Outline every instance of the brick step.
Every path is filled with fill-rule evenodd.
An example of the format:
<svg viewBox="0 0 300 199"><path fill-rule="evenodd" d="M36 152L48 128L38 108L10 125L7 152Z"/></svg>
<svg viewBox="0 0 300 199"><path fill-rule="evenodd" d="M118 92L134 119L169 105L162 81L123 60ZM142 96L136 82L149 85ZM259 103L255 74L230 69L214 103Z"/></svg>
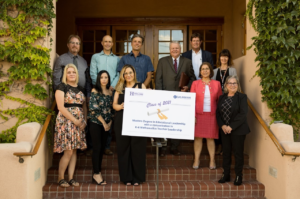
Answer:
<svg viewBox="0 0 300 199"><path fill-rule="evenodd" d="M252 199L263 199L265 194L265 189L264 185L256 181L244 181L241 186L234 186L232 182L221 184L217 183L217 181L201 181L187 182L178 181L174 182L159 182L159 198L177 198L202 199L204 198L209 199L232 198L239 199L237 198ZM90 183L80 183L80 187L75 187L63 188L59 187L57 183L47 183L43 188L43 199L84 199L91 198L118 199L129 198L133 199L142 198L152 199L156 198L156 186L155 182L147 182L137 186L126 186L120 183L110 183L104 186L100 186Z"/></svg>
<svg viewBox="0 0 300 199"><path fill-rule="evenodd" d="M179 156L175 156L171 154L168 154L164 157L160 157L159 160L159 165L162 166L184 166L188 167L192 166L194 158L194 154L184 154ZM103 159L102 166L106 167L110 167L117 166L118 164L118 158L116 153L108 156L104 154ZM91 166L92 164L92 158L85 155L85 154L81 154L77 156L77 166ZM146 165L149 166L156 166L156 155L154 154L148 154L150 153L146 154ZM201 154L200 159L200 167L206 167L209 165L209 161L210 161L209 155L205 154ZM62 155L63 154L54 154L53 157L53 166L57 166ZM222 165L222 161L223 159L221 155L216 155L215 158L217 167L223 166ZM249 165L249 156L245 154L244 157L244 165ZM236 164L235 163L234 157L232 155L232 165Z"/></svg>
<svg viewBox="0 0 300 199"><path fill-rule="evenodd" d="M196 170L190 167L160 167L159 172L159 181L190 181L213 180L218 180L222 177L223 169L220 167L214 170L211 170L207 167L201 167ZM92 172L93 174L92 166L87 166L85 167L77 167L75 171L74 177L78 182L82 182L91 183L92 181ZM111 168L102 168L102 175L104 179L108 182L116 182L120 181L119 176L119 171L117 167ZM247 181L251 181L256 180L256 170L248 166L243 167L243 179ZM156 167L149 166L146 170L146 182L156 181ZM47 182L57 182L58 176L58 167L51 167L48 172ZM234 169L231 169L231 178L234 179L235 175ZM65 178L67 180L67 170Z"/></svg>

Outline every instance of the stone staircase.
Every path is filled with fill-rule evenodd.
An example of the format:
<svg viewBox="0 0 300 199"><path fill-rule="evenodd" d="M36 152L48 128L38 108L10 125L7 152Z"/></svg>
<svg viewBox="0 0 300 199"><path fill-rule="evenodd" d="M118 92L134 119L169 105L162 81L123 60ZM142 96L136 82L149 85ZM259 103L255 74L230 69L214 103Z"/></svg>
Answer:
<svg viewBox="0 0 300 199"><path fill-rule="evenodd" d="M221 184L217 182L221 177L223 171L221 167L222 163L222 156L216 155L217 170L208 170L209 160L209 156L204 143L203 150L200 160L200 168L197 170L192 169L193 157L193 142L189 141L182 141L179 150L185 155L175 156L168 154L164 157L159 159L160 166L159 173L159 198L171 199L175 198L198 199L219 199L223 198L232 199L264 199L265 191L265 186L256 180L256 170L248 165L249 157L245 154L245 165L243 170L244 180L242 186L234 186L232 182ZM126 186L119 181L119 176L117 160L116 144L113 140L111 148L115 155L109 156L104 155L102 175L108 184L104 186L98 186L92 182L92 162L91 157L87 157L83 154L78 155L77 163L74 178L81 183L79 187L60 188L57 183L58 173L58 164L61 154L54 154L53 159L53 165L48 171L47 182L43 189L43 199L50 199L121 199L125 198L134 199L156 199L156 157L155 153L156 147L151 147L150 138L147 147L147 152L146 161L147 165L146 178L146 182L138 186ZM233 182L235 176L234 171L232 167L231 177ZM234 158L231 164L234 165Z"/></svg>

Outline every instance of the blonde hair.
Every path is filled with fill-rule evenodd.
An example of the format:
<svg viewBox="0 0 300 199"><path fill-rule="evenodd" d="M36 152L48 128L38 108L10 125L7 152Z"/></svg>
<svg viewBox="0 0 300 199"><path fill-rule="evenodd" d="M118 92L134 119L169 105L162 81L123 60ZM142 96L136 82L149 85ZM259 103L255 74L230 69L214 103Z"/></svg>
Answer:
<svg viewBox="0 0 300 199"><path fill-rule="evenodd" d="M125 70L128 68L131 68L133 70L134 76L134 82L136 83L138 82L136 78L136 72L133 66L128 64L126 64L126 66L125 64L120 72L120 77L115 87L115 90L121 94L123 94L123 90L125 89L126 85L126 81L124 77Z"/></svg>
<svg viewBox="0 0 300 199"><path fill-rule="evenodd" d="M224 86L224 93L228 93L227 85L229 80L231 79L235 79L238 87L237 90L239 92L241 92L240 84L237 76L233 75L235 76L228 76L226 79Z"/></svg>
<svg viewBox="0 0 300 199"><path fill-rule="evenodd" d="M70 63L66 65L63 72L62 83L68 84L67 83L67 72L68 68L73 68L75 70L76 74L76 84L78 84L79 78L79 77L77 68L74 64Z"/></svg>

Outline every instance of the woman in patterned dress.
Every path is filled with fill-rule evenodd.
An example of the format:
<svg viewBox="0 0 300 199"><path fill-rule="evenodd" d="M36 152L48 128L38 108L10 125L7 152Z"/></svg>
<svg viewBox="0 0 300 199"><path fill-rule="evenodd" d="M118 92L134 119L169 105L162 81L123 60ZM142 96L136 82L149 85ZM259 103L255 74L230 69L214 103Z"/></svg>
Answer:
<svg viewBox="0 0 300 199"><path fill-rule="evenodd" d="M84 89L78 85L78 80L79 80L77 68L74 64L67 64L64 69L63 77L62 78L62 83L58 87L56 91L55 96L56 101L59 112L57 116L56 121L54 139L54 152L59 153L65 152L64 153L60 160L59 165L59 169L58 182L61 187L79 186L79 183L74 180L73 177L76 164L77 154L77 149L86 149L86 141L85 136L84 129L86 125L86 120L87 112L85 99L84 93ZM64 178L64 174L67 167L68 167L68 175L69 181L67 182Z"/></svg>
<svg viewBox="0 0 300 199"><path fill-rule="evenodd" d="M209 169L216 169L215 156L215 146L214 139L218 139L219 135L219 129L217 124L216 115L216 111L217 105L219 98L222 94L221 86L219 82L215 80L210 80L214 73L211 64L207 62L203 62L199 70L199 74L200 79L193 82L191 88L191 92L196 93L195 121L195 130L194 151L195 157L193 165L193 169L198 169L200 164L200 160L199 160L202 149L203 138L206 138L208 150L210 157Z"/></svg>
<svg viewBox="0 0 300 199"><path fill-rule="evenodd" d="M109 131L111 127L112 121L112 91L109 89L111 84L110 81L110 76L106 70L102 70L98 73L95 88L92 89L91 97L89 103L89 112L88 116L89 120L89 128L92 140L93 148L92 160L93 168L93 180L99 185L105 185L106 183L101 174L101 168L102 160L105 149L106 144Z"/></svg>

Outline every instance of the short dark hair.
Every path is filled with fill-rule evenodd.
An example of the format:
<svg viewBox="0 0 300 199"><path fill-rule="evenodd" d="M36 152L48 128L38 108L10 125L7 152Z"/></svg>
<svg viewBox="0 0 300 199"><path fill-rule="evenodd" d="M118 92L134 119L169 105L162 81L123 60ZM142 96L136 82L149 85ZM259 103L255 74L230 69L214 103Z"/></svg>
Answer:
<svg viewBox="0 0 300 199"><path fill-rule="evenodd" d="M221 59L220 61L221 56L227 56L228 58L228 60L227 65L229 66L233 66L233 64L231 54L229 50L227 49L223 49L219 54L219 56L217 62L217 67L220 67L221 65Z"/></svg>
<svg viewBox="0 0 300 199"><path fill-rule="evenodd" d="M134 34L131 39L132 42L133 39L138 37L142 39L142 45L144 42L144 37L142 35L138 34Z"/></svg>
<svg viewBox="0 0 300 199"><path fill-rule="evenodd" d="M101 77L102 74L105 73L107 74L108 78L108 82L106 86L106 89L109 89L111 84L110 77L109 73L105 70L102 70L98 73L96 82L95 87L95 88L97 92L103 94L103 92L100 81Z"/></svg>
<svg viewBox="0 0 300 199"><path fill-rule="evenodd" d="M70 40L73 38L77 38L81 44L81 40L79 36L77 35L70 35L68 39L68 43L70 43Z"/></svg>
<svg viewBox="0 0 300 199"><path fill-rule="evenodd" d="M200 41L202 41L202 38L200 33L196 32L191 35L191 40L190 41L194 40L192 39L195 38L199 38Z"/></svg>
<svg viewBox="0 0 300 199"><path fill-rule="evenodd" d="M210 72L210 76L208 77L212 78L214 76L214 72L212 67L210 63L208 62L203 62L200 67L199 70L199 78L202 78L201 74L201 70L202 66L206 65L209 66Z"/></svg>

